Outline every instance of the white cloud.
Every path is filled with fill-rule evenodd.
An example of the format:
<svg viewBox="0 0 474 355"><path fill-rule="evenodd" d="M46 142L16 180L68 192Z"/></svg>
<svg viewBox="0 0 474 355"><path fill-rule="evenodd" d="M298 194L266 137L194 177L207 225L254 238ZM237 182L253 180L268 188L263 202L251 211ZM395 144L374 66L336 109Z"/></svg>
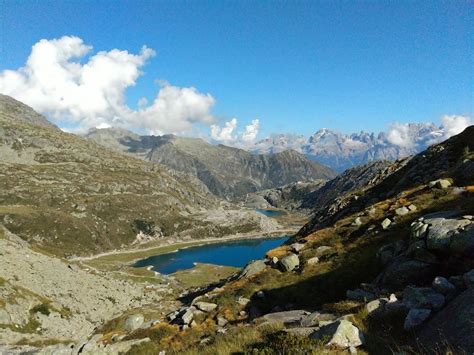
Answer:
<svg viewBox="0 0 474 355"><path fill-rule="evenodd" d="M387 133L387 140L391 143L398 146L406 148L412 148L415 143L410 128L409 124L393 123L390 127Z"/></svg>
<svg viewBox="0 0 474 355"><path fill-rule="evenodd" d="M454 135L461 133L466 128L472 124L470 117L457 115L444 115L441 119L442 123L442 127L444 132L443 140L449 138Z"/></svg>
<svg viewBox="0 0 474 355"><path fill-rule="evenodd" d="M230 145L242 148L247 148L251 146L254 142L258 134L260 125L259 120L257 119L252 120L250 124L246 125L243 132L237 132L238 121L235 117L229 121L224 123L224 126L222 127L218 125L211 125L211 136L212 140L224 143Z"/></svg>
<svg viewBox="0 0 474 355"><path fill-rule="evenodd" d="M251 124L247 125L244 132L242 134L242 140L245 142L251 142L255 141L259 131L260 124L258 119L253 119L255 120L252 120Z"/></svg>
<svg viewBox="0 0 474 355"><path fill-rule="evenodd" d="M234 118L230 121L226 122L225 123L224 127L221 128L220 126L216 125L211 125L211 138L217 141L226 142L232 142L236 140L236 137L232 135L237 126L237 120L238 119Z"/></svg>
<svg viewBox="0 0 474 355"><path fill-rule="evenodd" d="M58 39L49 40L43 39L34 45L25 66L16 70L5 70L0 73L0 92L14 97L53 119L60 125L74 126L83 131L100 125L119 126L127 128L140 128L152 133L178 133L190 130L195 122L210 125L214 120L210 111L216 100L209 94L202 94L192 87L184 88L173 86L165 82L161 82L161 87L152 104L148 108L146 100L140 99L138 110L130 109L125 102L125 91L136 84L137 79L142 75L141 69L149 58L156 54L153 50L144 46L138 54L132 54L127 51L115 49L108 51L101 51L89 57L92 47L85 44L82 39L72 36L65 36Z"/></svg>

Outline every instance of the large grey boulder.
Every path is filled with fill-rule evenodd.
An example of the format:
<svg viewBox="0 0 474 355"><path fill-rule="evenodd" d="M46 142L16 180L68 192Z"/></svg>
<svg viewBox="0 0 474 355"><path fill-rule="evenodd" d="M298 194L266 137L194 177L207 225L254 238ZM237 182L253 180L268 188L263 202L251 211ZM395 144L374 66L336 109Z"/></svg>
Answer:
<svg viewBox="0 0 474 355"><path fill-rule="evenodd" d="M295 268L299 266L300 263L299 258L296 254L290 254L290 255L283 257L280 261L280 266L281 264L283 270L287 272L294 270Z"/></svg>
<svg viewBox="0 0 474 355"><path fill-rule="evenodd" d="M270 324L281 323L287 326L294 325L292 326L297 326L301 325L302 320L306 318L311 313L304 310L292 310L290 311L275 312L266 314L262 317L265 321L264 324Z"/></svg>
<svg viewBox="0 0 474 355"><path fill-rule="evenodd" d="M352 347L358 347L364 343L364 336L362 332L355 326L349 321L344 320L339 320L321 327L319 330L310 335L310 338L319 340L321 339L328 338L329 340L325 346L332 346L336 347L340 349L346 349Z"/></svg>
<svg viewBox="0 0 474 355"><path fill-rule="evenodd" d="M429 352L431 349L433 353L438 352L448 343L452 352L456 354L474 354L474 287L463 292L455 298L442 310L433 316L423 327L418 334L418 342Z"/></svg>
<svg viewBox="0 0 474 355"><path fill-rule="evenodd" d="M437 292L430 288L424 287L417 288L417 287L408 286L404 290L403 297L403 301L408 308L422 308L439 310L445 303L445 296Z"/></svg>
<svg viewBox="0 0 474 355"><path fill-rule="evenodd" d="M425 218L424 223L429 224L428 232L426 238L426 243L429 250L443 251L445 252L449 251L449 248L452 240L459 231L467 225L471 224L471 220L462 219L446 218L440 217L438 218Z"/></svg>
<svg viewBox="0 0 474 355"><path fill-rule="evenodd" d="M198 309L204 312L210 312L216 309L217 308L217 304L206 302L196 302L195 305Z"/></svg>
<svg viewBox="0 0 474 355"><path fill-rule="evenodd" d="M422 309L414 308L409 311L409 312L405 319L404 325L404 329L407 331L419 326L427 320L431 314L431 310L429 309Z"/></svg>
<svg viewBox="0 0 474 355"><path fill-rule="evenodd" d="M266 264L264 260L256 260L247 264L241 273L240 277L243 278L248 278L262 271L266 268Z"/></svg>
<svg viewBox="0 0 474 355"><path fill-rule="evenodd" d="M144 316L141 314L135 314L137 315L132 315L128 317L125 321L124 326L125 329L129 331L133 331L139 329L142 325L144 322Z"/></svg>

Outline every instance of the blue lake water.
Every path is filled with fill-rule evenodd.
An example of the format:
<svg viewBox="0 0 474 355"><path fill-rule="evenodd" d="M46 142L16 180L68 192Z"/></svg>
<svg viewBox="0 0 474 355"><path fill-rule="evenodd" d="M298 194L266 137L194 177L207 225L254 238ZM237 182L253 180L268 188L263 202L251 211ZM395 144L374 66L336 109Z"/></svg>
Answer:
<svg viewBox="0 0 474 355"><path fill-rule="evenodd" d="M263 214L268 217L277 217L282 215L286 212L278 210L260 209L256 209L256 212Z"/></svg>
<svg viewBox="0 0 474 355"><path fill-rule="evenodd" d="M233 241L209 244L178 250L177 252L153 256L138 261L132 266L141 267L152 266L154 271L164 274L169 274L180 270L192 268L195 263L205 263L229 266L238 267L244 267L249 261L262 258L268 250L278 247L286 241L289 237L285 236L286 237Z"/></svg>

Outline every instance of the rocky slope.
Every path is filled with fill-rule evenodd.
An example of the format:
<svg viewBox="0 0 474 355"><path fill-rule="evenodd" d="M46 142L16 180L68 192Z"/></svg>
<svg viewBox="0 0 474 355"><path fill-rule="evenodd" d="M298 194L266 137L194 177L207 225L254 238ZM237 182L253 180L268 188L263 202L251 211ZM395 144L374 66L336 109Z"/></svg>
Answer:
<svg viewBox="0 0 474 355"><path fill-rule="evenodd" d="M102 146L74 135L62 132L28 107L10 98L3 96L0 102L0 221L6 228L32 244L59 255L67 256L97 253L143 242L179 235L191 237L216 237L240 232L261 231L262 217L254 212L247 212L244 219L240 211L231 214L226 223L213 223L206 217L237 208L227 203L223 204L197 179L189 175L170 170L163 166L138 159L106 149Z"/></svg>
<svg viewBox="0 0 474 355"><path fill-rule="evenodd" d="M214 146L200 139L180 137L168 135L158 137L152 136L138 136L130 132L114 128L110 129L94 129L86 135L88 139L115 149L133 154L152 162L156 162L178 171L185 172L197 177L208 187L210 191L219 196L232 199L243 196L249 192L276 187L299 181L309 181L317 179L328 179L336 176L331 170L317 163L309 161L305 156L295 151L288 150L277 154L267 155L253 155L243 150L222 145Z"/></svg>
<svg viewBox="0 0 474 355"><path fill-rule="evenodd" d="M472 292L474 285L474 153L474 127L470 127L462 133L414 157L391 164L347 173L367 181L369 186L356 194L349 187L349 193L338 197L342 203L328 213L317 216L296 236L285 245L268 252L264 259L252 262L241 272L224 282L201 290L184 299L188 304L169 314L167 323L130 335L130 339L154 339L133 349L139 353L160 349L179 354L248 352L254 354L334 353L363 351L372 354L390 353L394 349L406 353L472 353L474 335L472 305ZM343 179L333 183L345 187Z"/></svg>
<svg viewBox="0 0 474 355"><path fill-rule="evenodd" d="M446 135L445 129L432 124L410 124L406 127L405 140L410 142L402 144L385 132L375 133L364 132L349 134L344 134L327 129L321 129L308 138L301 136L283 134L275 135L255 143L251 151L259 153L275 153L290 149L296 150L314 160L329 167L338 172L356 166L379 160L397 160L421 152L434 143L439 143Z"/></svg>

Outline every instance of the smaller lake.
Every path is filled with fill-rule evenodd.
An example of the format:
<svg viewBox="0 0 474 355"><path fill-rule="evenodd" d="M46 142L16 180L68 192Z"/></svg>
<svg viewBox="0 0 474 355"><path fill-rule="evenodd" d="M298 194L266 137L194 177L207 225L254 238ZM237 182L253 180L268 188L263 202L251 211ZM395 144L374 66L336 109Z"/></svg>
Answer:
<svg viewBox="0 0 474 355"><path fill-rule="evenodd" d="M194 267L194 263L204 263L236 267L243 267L251 260L262 259L268 250L275 248L279 246L289 239L287 235L283 237L275 238L244 240L208 244L179 250L176 252L153 256L138 261L132 266L141 267L152 266L154 271L164 274L169 274L181 270L188 269Z"/></svg>
<svg viewBox="0 0 474 355"><path fill-rule="evenodd" d="M285 212L283 211L278 210L260 209L256 209L256 212L260 213L268 217L277 217L285 214Z"/></svg>

